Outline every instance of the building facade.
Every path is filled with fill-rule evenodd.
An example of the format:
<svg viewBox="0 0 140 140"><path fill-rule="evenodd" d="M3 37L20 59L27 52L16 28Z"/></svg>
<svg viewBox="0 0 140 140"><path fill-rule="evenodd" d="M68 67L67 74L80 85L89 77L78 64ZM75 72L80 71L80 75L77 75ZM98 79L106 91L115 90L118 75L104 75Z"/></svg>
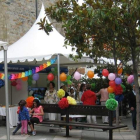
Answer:
<svg viewBox="0 0 140 140"><path fill-rule="evenodd" d="M6 41L10 44L12 44L22 37L31 27L35 21L36 19L36 1L37 1L38 8L38 13L40 12L42 1L45 7L48 7L54 4L57 0L0 0L0 40ZM54 25L59 32L62 32L61 26L60 24L56 24Z"/></svg>

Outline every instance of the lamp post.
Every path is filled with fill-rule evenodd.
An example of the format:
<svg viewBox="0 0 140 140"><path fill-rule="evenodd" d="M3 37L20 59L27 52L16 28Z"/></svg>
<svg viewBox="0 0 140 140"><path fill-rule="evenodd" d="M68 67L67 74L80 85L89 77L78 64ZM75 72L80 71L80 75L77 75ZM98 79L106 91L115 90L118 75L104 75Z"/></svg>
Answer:
<svg viewBox="0 0 140 140"><path fill-rule="evenodd" d="M35 1L36 13L36 20L38 16L38 1L37 0Z"/></svg>
<svg viewBox="0 0 140 140"><path fill-rule="evenodd" d="M7 57L8 43L6 42L0 41L0 50L3 50L4 52L4 67L5 81L5 93L6 107L6 120L7 134L7 140L10 140L10 136L9 125L9 102L8 87L8 77L7 62Z"/></svg>

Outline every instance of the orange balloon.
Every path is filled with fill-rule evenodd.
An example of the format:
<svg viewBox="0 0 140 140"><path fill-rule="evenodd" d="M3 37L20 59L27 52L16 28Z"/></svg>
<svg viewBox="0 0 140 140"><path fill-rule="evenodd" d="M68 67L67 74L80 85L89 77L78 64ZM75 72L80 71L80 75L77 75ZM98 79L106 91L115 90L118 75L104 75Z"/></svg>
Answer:
<svg viewBox="0 0 140 140"><path fill-rule="evenodd" d="M88 73L87 74L90 79L94 77L94 75L93 71L88 71Z"/></svg>
<svg viewBox="0 0 140 140"><path fill-rule="evenodd" d="M23 81L27 81L28 79L28 77L23 77L22 79Z"/></svg>
<svg viewBox="0 0 140 140"><path fill-rule="evenodd" d="M68 76L64 73L61 73L60 76L60 81L66 81L67 77Z"/></svg>
<svg viewBox="0 0 140 140"><path fill-rule="evenodd" d="M113 93L114 92L114 88L110 86L107 88L108 92L109 93Z"/></svg>
<svg viewBox="0 0 140 140"><path fill-rule="evenodd" d="M121 67L118 71L118 74L122 74L123 69Z"/></svg>

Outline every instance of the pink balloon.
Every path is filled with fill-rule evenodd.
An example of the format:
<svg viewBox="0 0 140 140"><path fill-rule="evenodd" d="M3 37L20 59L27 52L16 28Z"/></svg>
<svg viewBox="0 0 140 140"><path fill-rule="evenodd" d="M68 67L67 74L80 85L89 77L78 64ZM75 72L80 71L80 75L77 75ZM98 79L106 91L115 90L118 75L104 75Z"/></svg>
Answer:
<svg viewBox="0 0 140 140"><path fill-rule="evenodd" d="M16 83L21 84L21 82L22 84L21 79L17 79L16 82Z"/></svg>
<svg viewBox="0 0 140 140"><path fill-rule="evenodd" d="M135 76L132 75L128 76L127 81L129 84L133 83L134 79L134 77Z"/></svg>
<svg viewBox="0 0 140 140"><path fill-rule="evenodd" d="M19 84L17 84L16 87L17 90L21 90L22 88L23 87Z"/></svg>
<svg viewBox="0 0 140 140"><path fill-rule="evenodd" d="M81 74L80 73L76 71L74 74L74 78L77 80L79 80L81 78Z"/></svg>
<svg viewBox="0 0 140 140"><path fill-rule="evenodd" d="M112 81L115 79L115 74L114 73L110 73L108 76L108 78L111 82Z"/></svg>

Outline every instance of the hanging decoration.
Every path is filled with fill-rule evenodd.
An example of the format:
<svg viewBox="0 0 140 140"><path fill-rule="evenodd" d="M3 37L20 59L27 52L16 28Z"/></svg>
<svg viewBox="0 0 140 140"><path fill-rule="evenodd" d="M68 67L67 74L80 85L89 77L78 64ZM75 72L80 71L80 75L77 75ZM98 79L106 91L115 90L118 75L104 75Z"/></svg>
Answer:
<svg viewBox="0 0 140 140"><path fill-rule="evenodd" d="M132 75L128 76L127 81L130 85L131 84L134 82L134 77L135 76Z"/></svg>
<svg viewBox="0 0 140 140"><path fill-rule="evenodd" d="M62 109L64 109L68 107L69 105L67 98L63 98L58 102L58 106Z"/></svg>
<svg viewBox="0 0 140 140"><path fill-rule="evenodd" d="M114 109L115 111L118 105L118 102L114 99L110 98L112 99L108 99L105 104L106 108L113 111Z"/></svg>
<svg viewBox="0 0 140 140"><path fill-rule="evenodd" d="M109 98L111 99L115 99L115 94L113 93L109 93Z"/></svg>
<svg viewBox="0 0 140 140"><path fill-rule="evenodd" d="M115 79L115 74L114 73L110 73L108 76L108 79L112 81L113 80Z"/></svg>
<svg viewBox="0 0 140 140"><path fill-rule="evenodd" d="M81 74L80 73L76 71L74 74L74 79L78 80L76 81L80 80L81 76Z"/></svg>
<svg viewBox="0 0 140 140"><path fill-rule="evenodd" d="M31 96L26 99L27 107L32 108L33 106L33 102L34 98L35 97Z"/></svg>
<svg viewBox="0 0 140 140"><path fill-rule="evenodd" d="M87 75L91 80L94 76L94 72L92 71L88 71Z"/></svg>
<svg viewBox="0 0 140 140"><path fill-rule="evenodd" d="M113 87L109 86L107 89L108 93L113 93L114 91Z"/></svg>
<svg viewBox="0 0 140 140"><path fill-rule="evenodd" d="M76 105L77 103L75 99L69 96L67 96L68 103L71 105Z"/></svg>
<svg viewBox="0 0 140 140"><path fill-rule="evenodd" d="M65 91L63 89L59 89L57 92L57 95L60 99L64 97L65 95Z"/></svg>
<svg viewBox="0 0 140 140"><path fill-rule="evenodd" d="M60 81L64 82L65 80L66 82L67 76L64 72L60 74Z"/></svg>
<svg viewBox="0 0 140 140"><path fill-rule="evenodd" d="M120 85L122 83L122 79L118 77L115 79L115 83L118 85Z"/></svg>
<svg viewBox="0 0 140 140"><path fill-rule="evenodd" d="M49 81L53 81L54 79L54 75L51 73L49 73L47 77L47 78Z"/></svg>
<svg viewBox="0 0 140 140"><path fill-rule="evenodd" d="M54 59L52 59L46 63L44 63L44 64L34 68L35 69L30 70L15 74L12 74L8 75L8 79L10 80L14 80L22 78L23 82L25 79L25 77L28 77L37 73L48 67L56 62L57 58L56 56ZM4 80L5 78L5 77L4 73L0 73L0 79ZM28 83L30 83L29 86L31 83L33 81L30 80L28 80Z"/></svg>
<svg viewBox="0 0 140 140"><path fill-rule="evenodd" d="M40 74L37 73L33 74L33 78L32 76L33 80L37 81L39 79L39 75Z"/></svg>
<svg viewBox="0 0 140 140"><path fill-rule="evenodd" d="M28 79L28 77L23 77L22 79L23 81L27 81Z"/></svg>
<svg viewBox="0 0 140 140"><path fill-rule="evenodd" d="M18 83L14 80L15 81L11 81L11 86L16 86L17 84Z"/></svg>
<svg viewBox="0 0 140 140"><path fill-rule="evenodd" d="M109 75L109 71L107 69L103 69L102 71L102 75L106 77Z"/></svg>

